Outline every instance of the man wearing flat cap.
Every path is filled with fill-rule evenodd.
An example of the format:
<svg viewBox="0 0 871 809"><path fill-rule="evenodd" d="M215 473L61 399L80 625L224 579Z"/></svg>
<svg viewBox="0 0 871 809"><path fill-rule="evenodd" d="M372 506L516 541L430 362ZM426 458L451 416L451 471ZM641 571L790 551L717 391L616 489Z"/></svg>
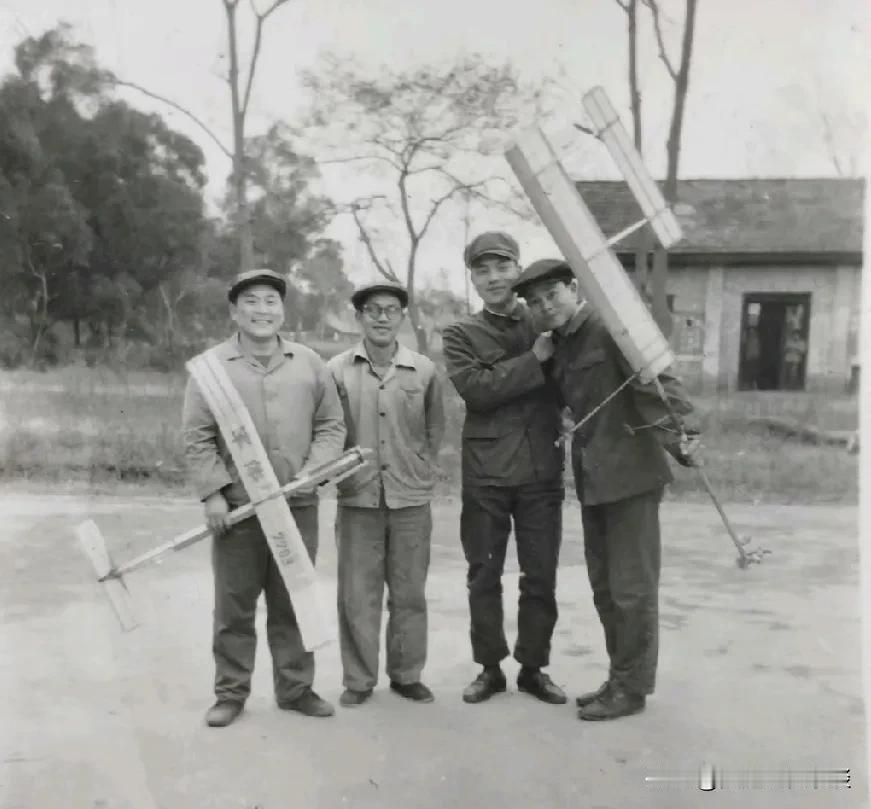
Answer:
<svg viewBox="0 0 871 809"><path fill-rule="evenodd" d="M344 689L339 703L347 708L361 705L371 697L378 678L383 596L387 586L386 670L392 692L413 702L433 702L433 694L421 680L427 652L427 608L425 588L429 564L432 521L430 505L435 485L435 464L444 431L443 391L432 360L400 344L396 338L405 315L409 295L401 285L380 282L357 289L351 298L362 335L361 343L329 360L328 366L339 391L348 431L347 444L372 449L377 462L339 484L336 528L338 551L338 618Z"/></svg>
<svg viewBox="0 0 871 809"><path fill-rule="evenodd" d="M255 660L255 616L258 597L264 592L267 610L267 638L272 658L275 696L279 707L312 716L329 716L335 711L312 690L315 657L304 648L287 590L256 516L228 527L227 514L249 500L223 435L193 377L186 387L183 418L186 455L190 472L214 537L212 550L215 596L213 639L216 702L205 718L210 726L226 726L236 719L248 697ZM285 278L265 268L239 274L229 288L230 315L237 333L216 347L215 354L249 413L281 486L310 468L341 456L346 435L341 405L332 377L319 355L303 345L283 339L278 333L284 321ZM290 498L291 512L313 562L318 545L318 507L314 491Z"/></svg>
<svg viewBox="0 0 871 809"><path fill-rule="evenodd" d="M463 251L473 285L485 304L481 312L465 317L443 330L443 349L449 375L466 406L462 438L462 504L460 532L466 563L472 657L483 669L462 695L467 703L478 703L506 690L507 682L500 662L510 655L505 634L501 580L509 536L513 525L520 571L517 636L513 656L520 664L517 687L547 703L563 704L567 697L542 670L549 664L551 640L558 613L555 592L561 529L563 454L555 444L560 431L556 393L546 374L553 349L549 339L537 336L529 310L517 300L512 285L520 273L518 244L509 234L490 232L477 236Z"/></svg>
<svg viewBox="0 0 871 809"><path fill-rule="evenodd" d="M567 262L548 258L528 266L512 286L523 297L542 328L552 331L554 351L552 372L564 404L569 407L576 424L593 413L573 434L571 455L577 495L581 505L586 563L596 609L602 624L610 666L608 680L598 689L576 698L579 719L608 720L642 711L655 685L658 651L658 593L660 569L660 536L659 507L664 488L673 478L665 455L666 451L684 466L692 465L691 446L684 446L654 382L644 383L634 379L620 389L634 373L597 313L578 295L578 281ZM686 416L694 410L678 380L664 373L659 378L674 413Z"/></svg>

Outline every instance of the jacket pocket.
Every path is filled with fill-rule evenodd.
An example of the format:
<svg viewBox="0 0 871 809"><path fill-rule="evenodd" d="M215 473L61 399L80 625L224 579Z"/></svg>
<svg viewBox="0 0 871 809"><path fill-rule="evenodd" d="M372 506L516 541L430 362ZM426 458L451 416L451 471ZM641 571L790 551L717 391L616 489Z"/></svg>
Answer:
<svg viewBox="0 0 871 809"><path fill-rule="evenodd" d="M400 432L415 450L425 445L426 434L425 394L420 382L416 380L410 380L399 383L392 397L395 415Z"/></svg>

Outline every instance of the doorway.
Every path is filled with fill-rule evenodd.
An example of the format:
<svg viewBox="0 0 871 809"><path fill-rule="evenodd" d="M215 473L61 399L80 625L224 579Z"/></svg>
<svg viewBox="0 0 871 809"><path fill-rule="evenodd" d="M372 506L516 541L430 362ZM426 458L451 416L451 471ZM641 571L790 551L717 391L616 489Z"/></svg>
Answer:
<svg viewBox="0 0 871 809"><path fill-rule="evenodd" d="M805 390L811 293L748 293L743 296L739 366L739 390Z"/></svg>

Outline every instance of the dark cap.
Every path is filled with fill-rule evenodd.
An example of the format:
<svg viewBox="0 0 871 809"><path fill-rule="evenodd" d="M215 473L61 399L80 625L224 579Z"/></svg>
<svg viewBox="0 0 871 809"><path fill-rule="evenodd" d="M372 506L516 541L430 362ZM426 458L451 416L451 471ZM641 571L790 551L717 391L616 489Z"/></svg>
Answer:
<svg viewBox="0 0 871 809"><path fill-rule="evenodd" d="M284 300L286 293L286 281L283 276L269 269L257 269L246 271L238 274L233 281L228 290L229 301L235 304L238 297L242 290L248 287L259 284L267 285L276 289Z"/></svg>
<svg viewBox="0 0 871 809"><path fill-rule="evenodd" d="M388 282L379 282L359 287L352 295L350 300L355 309L360 310L368 298L374 294L381 293L391 294L398 298L402 307L406 307L408 303L408 294L405 288L399 284Z"/></svg>
<svg viewBox="0 0 871 809"><path fill-rule="evenodd" d="M541 259L529 265L520 275L511 288L522 297L526 297L530 286L535 283L560 280L569 281L576 278L570 266L564 259Z"/></svg>
<svg viewBox="0 0 871 809"><path fill-rule="evenodd" d="M464 260L467 267L471 267L474 261L487 254L491 254L519 261L519 247L515 239L503 232L487 232L479 235L464 249Z"/></svg>

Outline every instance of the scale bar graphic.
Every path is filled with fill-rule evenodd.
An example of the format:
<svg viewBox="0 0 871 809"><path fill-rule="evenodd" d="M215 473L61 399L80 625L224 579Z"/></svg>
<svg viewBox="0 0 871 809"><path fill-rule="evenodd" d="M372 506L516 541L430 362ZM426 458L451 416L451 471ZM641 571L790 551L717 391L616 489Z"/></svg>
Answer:
<svg viewBox="0 0 871 809"><path fill-rule="evenodd" d="M702 791L727 790L748 790L763 789L806 790L852 788L850 768L842 768L721 769L709 764L704 764L696 771L662 771L645 776L645 784L659 788L672 787L695 788Z"/></svg>

